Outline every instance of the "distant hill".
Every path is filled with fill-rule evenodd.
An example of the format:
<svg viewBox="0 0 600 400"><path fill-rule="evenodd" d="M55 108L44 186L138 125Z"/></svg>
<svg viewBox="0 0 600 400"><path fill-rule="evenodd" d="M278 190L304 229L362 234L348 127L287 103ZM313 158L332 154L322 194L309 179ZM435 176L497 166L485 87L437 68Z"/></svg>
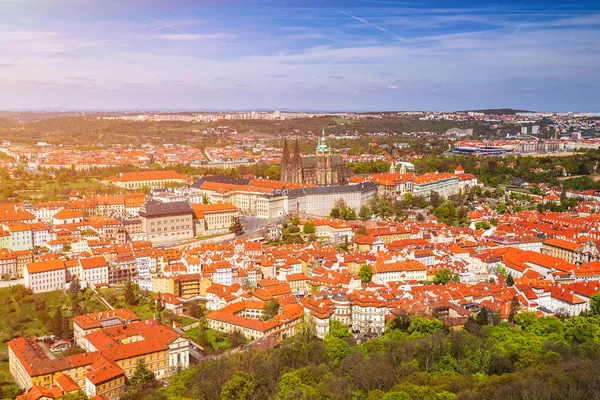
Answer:
<svg viewBox="0 0 600 400"><path fill-rule="evenodd" d="M4 127L0 124L0 138L5 139L29 142L35 142L41 140L56 143L63 143L68 142L80 144L166 142L169 141L184 142L193 136L191 130L193 125L196 130L198 128L192 124L183 122L141 122L114 120L107 120L85 117L60 117Z"/></svg>
<svg viewBox="0 0 600 400"><path fill-rule="evenodd" d="M490 109L470 110L466 110L461 112L480 112L485 114L496 115L515 115L516 113L523 112L532 112L534 111L522 110L507 108L501 108L499 109Z"/></svg>
<svg viewBox="0 0 600 400"><path fill-rule="evenodd" d="M310 132L318 135L324 127L327 134L342 135L346 134L419 132L424 131L443 133L452 128L473 128L479 134L492 133L486 123L470 121L458 125L452 121L433 121L395 115L385 115L380 118L370 118L346 119L327 117L305 118L276 121L260 120L222 120L209 123L179 122L163 122L108 120L85 116L65 116L4 126L0 122L0 138L24 142L46 141L53 143L95 144L126 143L201 143L209 137L197 134L204 129L225 126L241 134L249 134L281 137L285 135L304 136ZM215 145L210 141L204 145ZM224 137L225 142L232 137Z"/></svg>
<svg viewBox="0 0 600 400"><path fill-rule="evenodd" d="M5 128L7 128L13 126L14 124L13 122L7 119L4 119L0 118L0 129Z"/></svg>

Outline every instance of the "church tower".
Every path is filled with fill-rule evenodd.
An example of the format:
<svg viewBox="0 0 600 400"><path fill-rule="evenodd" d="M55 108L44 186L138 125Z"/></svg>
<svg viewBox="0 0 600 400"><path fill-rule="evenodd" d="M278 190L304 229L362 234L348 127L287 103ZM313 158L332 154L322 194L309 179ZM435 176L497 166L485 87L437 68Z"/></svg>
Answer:
<svg viewBox="0 0 600 400"><path fill-rule="evenodd" d="M284 182L290 182L290 173L291 162L290 155L287 142L287 138L285 138L284 143L280 168L280 180Z"/></svg>
<svg viewBox="0 0 600 400"><path fill-rule="evenodd" d="M293 171L294 176L292 181L298 183L303 183L303 177L302 160L300 155L299 142L297 137L296 139L293 160L292 159Z"/></svg>
<svg viewBox="0 0 600 400"><path fill-rule="evenodd" d="M322 137L319 139L316 150L317 185L331 185L333 182L332 170L333 170L332 164L332 160L331 151L326 142L325 133L323 127Z"/></svg>

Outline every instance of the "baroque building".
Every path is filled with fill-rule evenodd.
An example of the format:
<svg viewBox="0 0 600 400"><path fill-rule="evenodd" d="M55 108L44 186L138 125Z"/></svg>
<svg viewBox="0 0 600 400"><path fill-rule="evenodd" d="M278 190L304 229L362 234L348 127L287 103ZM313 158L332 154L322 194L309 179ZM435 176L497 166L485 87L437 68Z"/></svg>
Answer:
<svg viewBox="0 0 600 400"><path fill-rule="evenodd" d="M315 155L301 157L299 148L298 139L296 139L293 157L290 153L288 146L287 139L284 140L284 144L281 165L280 180L284 182L303 183L314 184L322 186L335 185L344 185L347 181L347 172L343 161L340 155L332 154L330 149L326 142L324 128L323 133L317 144Z"/></svg>

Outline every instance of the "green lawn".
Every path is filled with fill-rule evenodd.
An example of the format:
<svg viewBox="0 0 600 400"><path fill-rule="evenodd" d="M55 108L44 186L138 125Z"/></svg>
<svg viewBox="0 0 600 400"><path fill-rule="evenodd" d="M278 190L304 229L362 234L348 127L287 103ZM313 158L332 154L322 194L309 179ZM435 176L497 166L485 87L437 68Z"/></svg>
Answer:
<svg viewBox="0 0 600 400"><path fill-rule="evenodd" d="M17 336L27 336L44 335L49 333L36 312L34 300L39 299L43 300L45 304L44 310L49 316L53 315L57 307L61 307L64 314L68 314L71 305L68 295L63 291L56 291L26 296L17 300L11 288L0 288L0 336L2 340L0 344L0 386L3 398L13 398L20 393L9 375L8 356L8 347L6 342ZM83 305L91 311L99 311L105 309L97 298L85 295Z"/></svg>
<svg viewBox="0 0 600 400"><path fill-rule="evenodd" d="M113 286L115 287L106 288L99 291L104 298L115 308L126 308L130 309L135 313L143 320L156 317L156 313L150 306L148 299L144 296L140 296L138 299L138 304L132 307L126 304L123 293L125 289L121 286ZM111 299L114 293L114 300Z"/></svg>
<svg viewBox="0 0 600 400"><path fill-rule="evenodd" d="M127 305L124 298L124 286L114 286L113 287L102 289L98 292L115 308L128 308L138 315L142 320L153 318L157 318L158 314L152 306L151 308L150 300L150 296L157 295L154 293L139 292L137 305L132 306ZM114 293L114 301L111 299Z"/></svg>
<svg viewBox="0 0 600 400"><path fill-rule="evenodd" d="M225 351L233 347L229 341L229 334L224 333L228 337L224 340L219 342L215 339L219 331L212 330L207 328L206 333L208 338L214 350L221 350ZM200 329L196 327L187 331L186 330L186 335L193 341L199 345L199 339Z"/></svg>

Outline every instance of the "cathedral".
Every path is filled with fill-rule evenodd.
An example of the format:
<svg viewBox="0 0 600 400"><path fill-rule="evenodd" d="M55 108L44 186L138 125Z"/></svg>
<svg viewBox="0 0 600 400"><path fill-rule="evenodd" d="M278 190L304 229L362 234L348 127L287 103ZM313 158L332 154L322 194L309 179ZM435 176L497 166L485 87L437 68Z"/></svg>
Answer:
<svg viewBox="0 0 600 400"><path fill-rule="evenodd" d="M322 186L335 185L342 185L346 183L346 169L343 161L340 155L332 154L330 149L326 142L324 129L322 136L318 142L315 155L301 157L299 148L298 139L296 139L293 157L288 148L287 138L284 142L280 173L280 178L281 182L308 183Z"/></svg>

